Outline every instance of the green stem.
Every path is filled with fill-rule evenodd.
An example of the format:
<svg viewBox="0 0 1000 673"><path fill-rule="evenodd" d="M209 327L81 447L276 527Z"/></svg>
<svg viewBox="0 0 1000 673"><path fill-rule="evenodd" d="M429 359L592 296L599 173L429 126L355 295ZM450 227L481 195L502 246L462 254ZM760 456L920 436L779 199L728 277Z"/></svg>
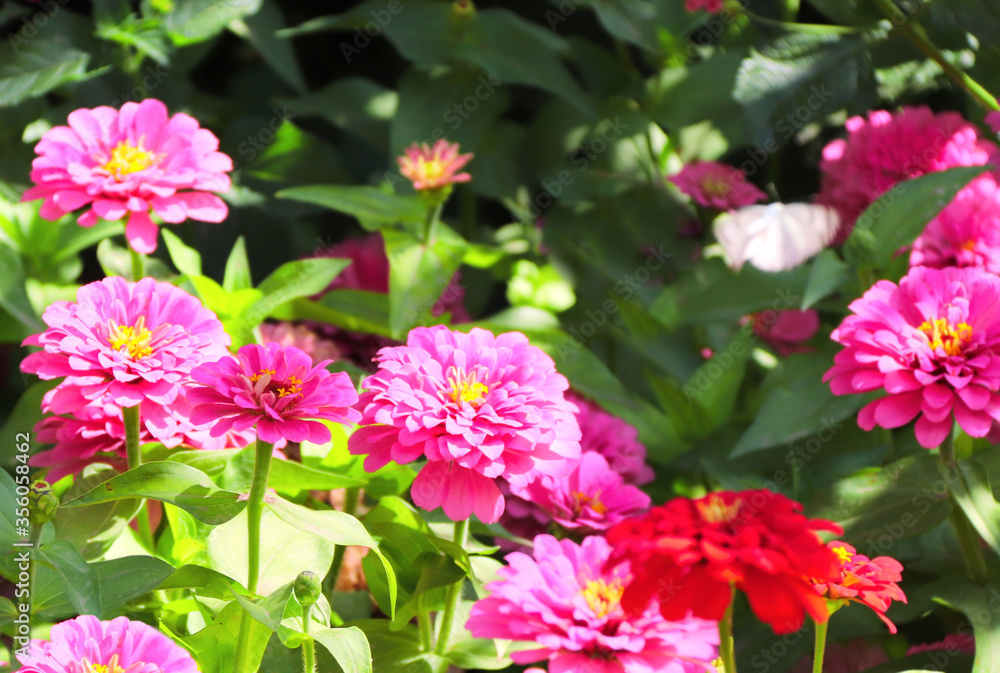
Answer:
<svg viewBox="0 0 1000 673"><path fill-rule="evenodd" d="M332 588L335 587L342 567L346 552L346 546L342 545L337 545L332 564L331 571L329 575L332 579ZM346 488L344 507L345 513L355 516L357 510L357 506L360 498L360 489L357 487Z"/></svg>
<svg viewBox="0 0 1000 673"><path fill-rule="evenodd" d="M953 498L950 519L957 536L970 576L977 584L985 585L988 581L989 575L988 569L982 549L979 544L979 537L959 505ZM957 476L961 478L956 461L954 445L954 434L952 431L939 448L939 458L946 468L955 472Z"/></svg>
<svg viewBox="0 0 1000 673"><path fill-rule="evenodd" d="M464 577L449 587L446 595L444 611L440 619L437 644L435 648L435 653L442 657L446 652L455 616L460 603L464 581ZM468 539L470 520L455 522L454 543L464 548Z"/></svg>
<svg viewBox="0 0 1000 673"><path fill-rule="evenodd" d="M424 225L424 243L428 245L432 244L434 239L435 231L438 222L444 205L443 199L442 201L430 206L428 209Z"/></svg>
<svg viewBox="0 0 1000 673"><path fill-rule="evenodd" d="M719 623L720 645L720 656L723 666L723 673L736 673L736 668L733 638L733 614L735 599L735 586L732 586L730 601L727 607L723 618Z"/></svg>
<svg viewBox="0 0 1000 673"><path fill-rule="evenodd" d="M302 646L303 656L303 673L315 673L315 643L311 637L308 637L303 640ZM310 627L312 605L303 607L303 633L308 636Z"/></svg>
<svg viewBox="0 0 1000 673"><path fill-rule="evenodd" d="M822 673L825 653L825 648L827 636L828 622L817 623L816 626L815 645L813 665L813 673Z"/></svg>
<svg viewBox="0 0 1000 673"><path fill-rule="evenodd" d="M255 463L250 493L246 509L248 517L248 573L247 588L250 594L256 594L259 582L260 566L260 529L269 472L273 449L273 445L258 439L256 443ZM250 635L253 619L245 609L241 617L236 656L235 672L240 673L246 669L251 646Z"/></svg>
<svg viewBox="0 0 1000 673"><path fill-rule="evenodd" d="M125 429L125 436L127 460L127 466L129 470L134 469L142 464L141 454L140 433L140 408L138 404L134 406L123 408L123 421Z"/></svg>
<svg viewBox="0 0 1000 673"><path fill-rule="evenodd" d="M421 643L421 650L429 654L433 648L431 622L426 603L426 593L422 593L418 599L418 612L417 616Z"/></svg>
<svg viewBox="0 0 1000 673"><path fill-rule="evenodd" d="M941 50L933 44L922 27L914 20L907 16L890 0L875 0L877 5L899 31L904 35L921 51L940 66L947 76L964 89L984 106L991 110L1000 110L1000 104L994 96L965 72L949 62Z"/></svg>
<svg viewBox="0 0 1000 673"><path fill-rule="evenodd" d="M132 280L137 282L145 276L145 259L144 255L135 251L129 244L128 248L130 253L132 273Z"/></svg>

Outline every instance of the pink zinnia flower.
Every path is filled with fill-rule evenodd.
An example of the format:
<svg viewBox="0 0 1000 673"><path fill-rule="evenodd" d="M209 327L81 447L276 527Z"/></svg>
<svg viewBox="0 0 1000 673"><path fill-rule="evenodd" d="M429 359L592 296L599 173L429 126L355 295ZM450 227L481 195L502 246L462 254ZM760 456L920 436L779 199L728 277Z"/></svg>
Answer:
<svg viewBox="0 0 1000 673"><path fill-rule="evenodd" d="M45 198L40 214L45 219L54 220L88 205L76 221L83 226L93 226L99 219L118 220L127 215L126 237L134 250L149 254L156 249L158 228L150 217L151 210L166 223L177 224L189 218L209 222L222 222L228 214L227 206L219 197L208 192L226 192L232 187L228 172L234 169L231 158L218 151L218 139L210 130L200 128L197 120L181 112L169 118L166 106L158 100L148 99L138 103L126 102L120 110L104 106L93 109L79 109L69 114L67 126L54 127L45 133L35 148L38 157L33 162L31 179L36 185L25 192L22 201Z"/></svg>
<svg viewBox="0 0 1000 673"><path fill-rule="evenodd" d="M628 517L638 514L650 508L650 497L634 486L625 484L621 476L612 470L606 459L599 452L584 452L569 474L559 477L543 476L524 486L512 486L511 491L517 496L536 505L562 527L574 533L585 534L606 530Z"/></svg>
<svg viewBox="0 0 1000 673"><path fill-rule="evenodd" d="M107 395L119 406L130 407L147 400L152 403L143 407L142 414L157 414L159 406L173 403L193 368L205 361L214 361L227 354L230 340L218 318L195 298L175 286L148 278L132 284L119 277L109 277L79 288L76 302L58 301L48 306L42 317L49 329L25 340L24 345L42 346L43 350L29 355L21 364L22 371L36 374L43 379L67 378L44 397L44 411L60 414L70 413Z"/></svg>
<svg viewBox="0 0 1000 673"><path fill-rule="evenodd" d="M882 664L890 662L884 647L877 644L869 644L858 638L845 643L832 642L827 644L823 664L823 673L861 673ZM801 660L791 669L790 673L813 673L813 656L809 655Z"/></svg>
<svg viewBox="0 0 1000 673"><path fill-rule="evenodd" d="M685 0L685 9L689 12L694 12L703 9L713 14L722 10L723 6L723 0Z"/></svg>
<svg viewBox="0 0 1000 673"><path fill-rule="evenodd" d="M18 656L22 673L91 673L96 670L108 673L198 673L199 668L189 653L157 630L143 623L119 617L111 621L100 621L95 617L86 615L52 626L49 641L31 640L28 656Z"/></svg>
<svg viewBox="0 0 1000 673"><path fill-rule="evenodd" d="M907 656L924 652L945 651L974 655L976 650L975 645L975 639L971 633L962 633L960 634L949 634L941 641L933 643L917 644L913 645L907 650L906 655Z"/></svg>
<svg viewBox="0 0 1000 673"><path fill-rule="evenodd" d="M1000 133L1000 111L994 111L987 114L985 118L986 123L990 126L991 130L995 133Z"/></svg>
<svg viewBox="0 0 1000 673"><path fill-rule="evenodd" d="M993 174L986 174L976 179L958 193L953 201L932 220L914 243L910 258L910 266L951 267L977 267L996 274L1000 274L1000 188Z"/></svg>
<svg viewBox="0 0 1000 673"><path fill-rule="evenodd" d="M336 361L342 359L340 350L332 340L323 338L304 325L294 324L282 321L275 324L269 323L260 324L261 339L265 343L275 342L282 346L293 346L310 355L315 365L323 361Z"/></svg>
<svg viewBox="0 0 1000 673"><path fill-rule="evenodd" d="M1000 299L1000 277L977 269L915 267L897 285L882 279L849 306L853 312L830 336L846 347L836 355L835 364L824 376L836 396L884 389L888 395L866 405L859 413L858 422L863 429L902 427L916 418L916 438L925 449L938 447L952 429L954 419L970 436L983 437L989 432L993 419L1000 419L1000 319L995 308Z"/></svg>
<svg viewBox="0 0 1000 673"><path fill-rule="evenodd" d="M904 107L900 112L871 111L867 118L853 117L846 122L848 138L834 140L824 148L821 162L822 186L815 202L835 208L841 216L842 227L837 242L845 240L856 220L876 199L899 182L954 167L997 163L998 149L995 144L981 137L978 129L954 112L934 113L926 106Z"/></svg>
<svg viewBox="0 0 1000 673"><path fill-rule="evenodd" d="M727 210L756 203L767 198L766 194L747 181L746 174L740 169L719 162L705 161L686 165L682 170L668 178L681 192L694 199L699 205L720 210Z"/></svg>
<svg viewBox="0 0 1000 673"><path fill-rule="evenodd" d="M217 362L202 364L191 373L196 385L187 393L187 400L195 406L191 413L192 422L201 425L212 424L211 436L218 437L231 430L241 431L256 428L259 440L273 444L281 441L323 443L331 440L331 431L319 420L327 420L346 424L359 422L361 415L352 406L358 402L358 396L347 372L331 373L325 368L329 360L314 365L309 355L295 347L285 347L273 342L265 345L249 344L240 348L236 357L227 356Z"/></svg>
<svg viewBox="0 0 1000 673"><path fill-rule="evenodd" d="M440 139L433 145L415 143L405 150L405 155L397 158L398 165L403 176L411 180L415 190L434 190L441 189L455 183L467 182L471 180L471 175L467 173L457 173L473 158L473 154L459 154L459 144Z"/></svg>
<svg viewBox="0 0 1000 673"><path fill-rule="evenodd" d="M790 309L781 311L766 311L752 314L749 318L755 334L777 350L782 357L799 352L807 352L811 350L803 344L811 339L819 329L820 325L819 315L814 309L804 310Z"/></svg>
<svg viewBox="0 0 1000 673"><path fill-rule="evenodd" d="M626 483L639 485L651 482L655 476L653 470L646 464L647 452L646 448L638 439L638 430L620 418L609 413L596 404L570 391L565 397L577 407L576 418L580 426L581 434L580 444L583 452L593 451L605 456L612 470L621 476Z"/></svg>
<svg viewBox="0 0 1000 673"><path fill-rule="evenodd" d="M897 584L901 579L902 564L890 557L883 556L872 559L857 552L853 546L840 541L833 541L827 545L837 556L840 561L840 579L836 581L814 582L814 589L821 595L832 601L850 601L860 603L869 607L887 624L891 633L895 634L898 628L884 615L893 600L907 602L905 595Z"/></svg>
<svg viewBox="0 0 1000 673"><path fill-rule="evenodd" d="M377 372L365 380L361 403L364 425L350 437L349 447L352 454L368 454L364 467L372 472L393 461L403 465L424 457L428 460L411 487L413 500L419 506L430 511L442 505L447 516L462 521L474 512L483 522L494 523L504 511L504 499L495 481L499 478L520 486L542 475L558 476L569 470L567 460L580 457L580 429L574 417L575 406L564 398L568 381L556 371L552 359L536 347L530 345L526 336L516 332L497 335L476 327L466 334L441 326L413 328L405 346L384 348L379 352Z"/></svg>
<svg viewBox="0 0 1000 673"><path fill-rule="evenodd" d="M638 615L630 616L621 607L621 595L630 578L626 567L604 571L611 549L603 538L596 536L585 538L581 544L543 535L535 537L533 557L518 551L505 557L510 565L497 571L501 579L490 583L487 588L492 594L473 605L466 627L477 638L495 638L535 642L539 648L512 652L514 663L525 664L548 660L550 673L705 673L718 655L718 632L716 623L690 617L672 622L663 620L654 604Z"/></svg>

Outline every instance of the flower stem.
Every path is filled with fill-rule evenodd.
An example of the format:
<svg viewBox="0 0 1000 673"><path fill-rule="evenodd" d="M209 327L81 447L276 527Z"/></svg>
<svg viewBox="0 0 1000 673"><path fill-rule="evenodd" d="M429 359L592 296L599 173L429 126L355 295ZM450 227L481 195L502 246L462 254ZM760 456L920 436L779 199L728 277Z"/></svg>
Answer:
<svg viewBox="0 0 1000 673"><path fill-rule="evenodd" d="M464 581L464 577L448 588L445 601L445 607L440 620L439 627L438 640L435 649L435 653L442 657L447 651L448 643L457 609L460 603ZM470 523L468 519L467 520L455 522L454 543L464 548L467 543Z"/></svg>
<svg viewBox="0 0 1000 673"><path fill-rule="evenodd" d="M315 673L315 643L311 637L307 637L303 641L302 645L303 659L303 673ZM310 627L312 605L303 607L303 632L308 636Z"/></svg>
<svg viewBox="0 0 1000 673"><path fill-rule="evenodd" d="M990 110L1000 110L1000 104L994 96L965 72L950 63L938 47L931 42L922 26L905 14L890 0L875 0L877 5L896 27L904 35L919 49L927 56L938 64L947 76L964 89L985 107ZM914 25L909 25L912 20Z"/></svg>
<svg viewBox="0 0 1000 673"><path fill-rule="evenodd" d="M426 592L418 597L418 611L417 616L422 652L430 653L433 649L432 634L432 629L426 603Z"/></svg>
<svg viewBox="0 0 1000 673"><path fill-rule="evenodd" d="M141 454L140 433L140 408L138 404L134 406L122 408L123 420L125 431L125 436L127 460L127 465L128 469L134 469L142 464Z"/></svg>
<svg viewBox="0 0 1000 673"><path fill-rule="evenodd" d="M424 244L431 245L434 239L435 230L443 208L444 202L442 201L432 205L428 209L424 225Z"/></svg>
<svg viewBox="0 0 1000 673"><path fill-rule="evenodd" d="M136 282L143 278L145 275L145 259L144 255L136 251L129 245L129 249L131 260L132 276L132 280Z"/></svg>
<svg viewBox="0 0 1000 673"><path fill-rule="evenodd" d="M269 472L273 449L273 445L258 439L256 443L255 464L247 508L248 520L248 571L247 590L252 594L256 594L259 585L260 563L260 529ZM248 612L244 611L241 617L235 667L237 673L246 670L251 645L249 632L252 625L253 619Z"/></svg>
<svg viewBox="0 0 1000 673"><path fill-rule="evenodd" d="M723 666L723 673L736 673L736 665L734 652L733 633L733 614L735 599L735 586L732 584L730 601L727 607L723 618L719 623L720 647L720 656Z"/></svg>
<svg viewBox="0 0 1000 673"><path fill-rule="evenodd" d="M346 552L346 546L342 545L338 545L335 550L331 570L329 575L332 581L332 586L335 587L342 567ZM357 487L346 488L344 506L344 512L353 516L356 514L358 504L360 497L360 489Z"/></svg>
<svg viewBox="0 0 1000 673"><path fill-rule="evenodd" d="M817 621L816 625L815 644L813 666L813 673L822 673L828 626L828 620L821 623Z"/></svg>
<svg viewBox="0 0 1000 673"><path fill-rule="evenodd" d="M978 584L984 585L988 582L989 574L984 555L980 546L978 536L965 514L956 501L952 497L952 510L949 518L955 531L971 578ZM939 457L943 465L950 470L958 471L954 445L954 433L949 433L939 448Z"/></svg>

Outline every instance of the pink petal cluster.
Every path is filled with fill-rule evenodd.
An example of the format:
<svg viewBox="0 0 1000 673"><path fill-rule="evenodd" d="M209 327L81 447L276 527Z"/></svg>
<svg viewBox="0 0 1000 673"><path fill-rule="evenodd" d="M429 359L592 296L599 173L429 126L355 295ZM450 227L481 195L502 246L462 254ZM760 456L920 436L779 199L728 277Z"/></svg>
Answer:
<svg viewBox="0 0 1000 673"><path fill-rule="evenodd" d="M777 350L782 357L799 352L807 352L811 350L803 344L811 339L818 332L820 325L819 314L813 309L806 310L791 309L780 311L774 311L770 310L753 314L748 318L756 335Z"/></svg>
<svg viewBox="0 0 1000 673"><path fill-rule="evenodd" d="M329 361L314 364L309 355L295 347L284 347L274 342L264 345L250 344L240 348L236 357L227 356L216 362L203 364L192 371L193 385L186 398L194 407L191 412L192 423L211 426L210 434L215 438L231 431L244 431L256 427L258 439L273 444L285 441L323 444L331 439L330 430L319 420L326 420L346 424L359 422L361 415L352 406L358 402L358 395L346 371L333 374L325 368Z"/></svg>
<svg viewBox="0 0 1000 673"><path fill-rule="evenodd" d="M98 671L109 673L198 673L199 669L189 653L157 630L143 623L119 617L111 621L100 621L96 617L84 615L52 626L49 641L31 640L28 656L18 656L22 673L91 673Z"/></svg>
<svg viewBox="0 0 1000 673"><path fill-rule="evenodd" d="M315 365L325 361L336 361L342 359L340 350L334 341L322 337L305 325L297 324L282 321L277 323L264 323L260 325L261 339L265 344L273 342L283 346L293 346L308 354Z"/></svg>
<svg viewBox="0 0 1000 673"><path fill-rule="evenodd" d="M525 664L548 660L550 673L701 673L713 670L711 663L718 655L718 630L715 622L692 618L671 622L663 620L654 604L637 616L627 616L620 603L623 588L630 580L627 568L604 571L611 549L602 537L594 536L584 539L582 544L543 535L535 537L533 557L517 551L505 557L509 566L497 571L501 579L487 585L491 595L474 604L466 627L476 638L497 638L536 643L538 648L512 652L514 663Z"/></svg>
<svg viewBox="0 0 1000 673"><path fill-rule="evenodd" d="M723 9L723 0L685 0L685 9L689 12L694 12L703 9L711 13L717 13Z"/></svg>
<svg viewBox="0 0 1000 673"><path fill-rule="evenodd" d="M634 486L625 484L623 478L613 470L604 456L596 452L590 451L583 454L570 473L559 477L543 476L523 486L511 486L511 492L522 499L535 504L560 526L575 534L594 533L608 529L628 517L641 513L650 507L650 497Z"/></svg>
<svg viewBox="0 0 1000 673"><path fill-rule="evenodd" d="M939 268L950 266L965 267L977 267L996 274L1000 274L1000 187L994 174L986 174L977 178L959 192L953 201L932 220L914 243L910 258L910 266L928 266Z"/></svg>
<svg viewBox="0 0 1000 673"><path fill-rule="evenodd" d="M21 370L47 380L65 377L64 381L45 395L43 410L58 414L73 413L93 401L104 401L107 395L118 406L131 407L147 401L142 410L143 414L157 414L160 407L173 403L190 379L190 371L203 362L214 361L228 354L230 340L217 316L194 297L172 285L145 278L134 284L119 277L109 277L79 288L76 302L58 301L48 306L42 317L49 329L25 340L24 345L40 346L43 350L31 354L21 363Z"/></svg>
<svg viewBox="0 0 1000 673"><path fill-rule="evenodd" d="M860 673L890 661L884 647L877 644L869 644L862 639L858 638L845 643L833 642L827 644L823 664L823 672L828 673ZM789 673L812 673L813 667L813 657L810 655L799 661Z"/></svg>
<svg viewBox="0 0 1000 673"><path fill-rule="evenodd" d="M989 432L994 419L1000 419L1000 314L995 310L1000 300L1000 277L975 268L936 269L915 266L898 285L883 279L850 305L852 312L830 336L845 348L836 355L835 364L824 376L835 395L884 391L888 394L866 405L859 413L858 422L863 429L902 427L916 418L916 440L926 448L938 447L952 429L954 419L970 436L983 437Z"/></svg>
<svg viewBox="0 0 1000 673"><path fill-rule="evenodd" d="M580 426L581 434L580 444L583 452L597 452L606 458L612 470L621 476L625 483L640 485L651 482L655 476L651 467L646 463L647 455L646 447L638 440L638 430L622 419L609 413L595 403L569 391L565 398L577 406L576 418Z"/></svg>
<svg viewBox="0 0 1000 673"><path fill-rule="evenodd" d="M987 114L985 118L986 123L990 126L991 130L995 133L1000 133L1000 111L994 111Z"/></svg>
<svg viewBox="0 0 1000 673"><path fill-rule="evenodd" d="M943 640L934 643L916 644L911 646L906 652L906 656L926 652L944 651L954 653L961 653L974 655L976 650L974 635L967 633L948 634Z"/></svg>
<svg viewBox="0 0 1000 673"><path fill-rule="evenodd" d="M846 122L848 138L834 140L825 147L820 165L822 176L821 190L815 202L835 208L841 216L842 228L837 241L845 240L857 218L880 196L899 182L949 168L997 163L998 149L994 143L981 137L978 129L954 112L935 113L925 106L905 107L897 112L871 111L867 118L853 117Z"/></svg>
<svg viewBox="0 0 1000 673"><path fill-rule="evenodd" d="M668 178L683 193L695 200L699 205L720 210L728 210L756 203L767 198L766 194L748 181L745 173L740 169L720 162L706 161L686 165L682 170ZM693 11L689 6L688 11Z"/></svg>
<svg viewBox="0 0 1000 673"><path fill-rule="evenodd" d="M403 465L422 458L428 460L413 483L412 498L417 505L429 511L441 506L452 520L464 520L474 513L485 523L497 522L504 509L504 498L495 481L499 478L520 486L542 475L558 476L569 470L567 460L580 457L580 430L574 416L575 406L564 398L568 381L556 372L553 359L529 343L525 335L515 332L496 335L476 327L468 333L454 332L441 325L411 330L405 346L384 348L378 353L378 371L364 381L360 404L363 411L362 427L352 434L348 443L352 454L368 454L364 467L372 472L392 461Z"/></svg>
<svg viewBox="0 0 1000 673"><path fill-rule="evenodd" d="M125 103L120 110L104 106L92 109L78 109L68 115L68 126L57 126L45 133L35 148L38 157L34 160L30 178L36 185L24 193L22 201L45 198L40 215L52 221L81 208L87 208L76 221L83 226L93 226L99 219L119 220L127 215L126 238L138 253L151 253L156 249L158 228L149 216L152 211L165 223L176 224L189 218L209 222L222 222L228 214L227 205L214 192L227 192L232 185L228 174L233 168L231 158L218 151L218 138L189 115L178 113L169 118L166 106L158 100L148 99Z"/></svg>
<svg viewBox="0 0 1000 673"><path fill-rule="evenodd" d="M431 147L427 143L419 144L415 143L405 150L405 154L396 159L403 176L412 181L415 190L438 190L455 183L467 182L471 180L471 174L458 172L473 158L473 153L459 154L459 145L439 138Z"/></svg>

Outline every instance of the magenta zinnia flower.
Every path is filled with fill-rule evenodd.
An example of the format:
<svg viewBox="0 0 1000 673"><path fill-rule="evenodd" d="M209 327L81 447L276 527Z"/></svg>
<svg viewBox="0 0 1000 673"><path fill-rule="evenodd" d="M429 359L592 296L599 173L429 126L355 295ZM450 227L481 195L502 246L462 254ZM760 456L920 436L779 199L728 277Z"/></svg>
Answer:
<svg viewBox="0 0 1000 673"><path fill-rule="evenodd" d="M700 9L704 9L711 13L718 13L723 7L723 0L685 0L685 7L686 11L691 12L697 11Z"/></svg>
<svg viewBox="0 0 1000 673"><path fill-rule="evenodd" d="M512 486L512 493L536 505L562 527L574 533L585 534L606 530L628 517L638 514L650 508L650 497L634 486L625 484L621 476L612 470L607 460L599 453L591 451L584 453L569 474L559 477L543 476L524 486Z"/></svg>
<svg viewBox="0 0 1000 673"><path fill-rule="evenodd" d="M779 311L770 310L753 314L748 318L756 335L777 350L781 356L785 357L793 353L806 352L810 349L803 345L815 335L821 325L818 313L813 309L804 310L790 309Z"/></svg>
<svg viewBox="0 0 1000 673"><path fill-rule="evenodd" d="M720 210L727 210L756 203L766 198L766 194L747 181L746 174L740 169L719 162L705 161L686 165L682 170L668 178L683 193L695 200L699 205Z"/></svg>
<svg viewBox="0 0 1000 673"><path fill-rule="evenodd" d="M533 557L518 551L505 557L510 565L497 571L501 579L490 583L487 588L492 594L473 605L466 627L476 638L495 638L534 642L539 648L512 652L514 663L525 664L548 660L550 673L702 673L713 670L710 663L717 657L718 632L716 623L690 617L676 622L663 621L655 604L636 616L628 616L619 604L624 588L630 580L626 566L608 572L603 569L611 551L608 543L599 536L588 537L579 545L572 541L542 535L535 538Z"/></svg>
<svg viewBox="0 0 1000 673"><path fill-rule="evenodd" d="M471 175L467 173L457 173L473 158L473 154L459 154L459 144L440 139L433 145L415 143L405 150L405 155L397 158L400 171L404 176L413 182L414 190L434 190L441 189L455 183L471 181Z"/></svg>
<svg viewBox="0 0 1000 673"><path fill-rule="evenodd" d="M955 112L933 113L928 107L904 107L900 112L871 111L867 119L853 116L846 123L848 138L834 140L824 148L821 164L822 186L815 202L835 208L841 216L842 227L837 241L845 240L857 218L880 196L899 182L954 167L996 163L999 151L995 144L981 137L978 129Z"/></svg>
<svg viewBox="0 0 1000 673"><path fill-rule="evenodd" d="M70 413L108 394L116 404L125 407L135 406L146 400L154 403L143 407L143 414L158 414L157 406L173 403L194 367L206 361L213 361L227 354L230 340L218 318L195 298L177 287L148 278L132 284L119 277L110 277L78 288L77 302L58 301L48 306L42 317L49 329L25 340L24 345L42 346L43 350L29 355L21 364L22 371L36 374L43 379L67 378L45 396L45 411L60 414Z"/></svg>
<svg viewBox="0 0 1000 673"><path fill-rule="evenodd" d="M1000 274L1000 187L992 174L986 174L976 179L958 193L953 201L932 220L914 243L910 258L910 266L927 266L942 268L950 266L965 267L977 267L996 274Z"/></svg>
<svg viewBox="0 0 1000 673"><path fill-rule="evenodd" d="M916 419L916 438L924 448L938 447L952 429L954 419L970 436L983 437L989 432L993 419L1000 419L1000 318L995 309L1000 299L1000 278L976 268L935 269L918 267L911 269L898 286L887 280L880 281L850 305L852 312L830 336L846 347L836 355L835 364L824 376L835 395L883 390L888 394L866 405L859 413L858 424L867 431L877 426L894 429Z"/></svg>
<svg viewBox="0 0 1000 673"><path fill-rule="evenodd" d="M314 365L309 355L295 347L284 347L274 342L264 345L250 344L240 348L236 357L228 356L216 362L203 364L191 373L196 385L187 393L187 400L195 406L191 413L192 422L200 425L212 423L211 436L218 437L231 430L241 431L256 427L258 439L273 444L282 440L320 444L331 440L331 432L320 420L327 420L345 424L356 423L361 419L360 413L350 407L358 402L358 395L346 371L332 374L325 368L329 360Z"/></svg>
<svg viewBox="0 0 1000 673"><path fill-rule="evenodd" d="M143 623L119 617L111 621L100 621L95 617L86 615L52 626L49 641L32 640L27 656L18 656L23 673L112 673L198 673L199 668L189 653L157 630Z"/></svg>
<svg viewBox="0 0 1000 673"><path fill-rule="evenodd" d="M197 120L181 112L169 118L166 106L158 100L146 99L139 103L127 102L118 110L104 106L93 109L79 109L69 114L67 126L58 126L45 133L34 149L39 156L33 162L31 179L36 185L25 192L22 201L45 198L40 215L52 221L83 207L88 207L77 220L82 226L93 226L98 219L119 220L127 215L126 237L133 249L144 254L156 250L158 226L149 218L152 211L166 223L177 224L189 218L209 222L221 222L228 214L227 205L212 192L227 192L232 184L227 173L233 169L231 158L218 151L218 139L210 130L200 128Z"/></svg>
<svg viewBox="0 0 1000 673"><path fill-rule="evenodd" d="M638 430L620 418L609 413L596 404L570 391L565 398L577 406L576 418L580 426L581 434L580 444L583 452L593 451L605 456L612 470L621 476L626 483L638 485L645 484L654 479L654 472L646 462L647 454L646 448L638 439Z"/></svg>
<svg viewBox="0 0 1000 673"><path fill-rule="evenodd" d="M353 454L369 454L364 467L371 472L393 461L403 465L424 457L429 460L413 483L412 496L416 505L432 511L441 505L452 520L465 520L473 512L488 524L498 520L504 509L504 499L495 481L500 478L521 486L543 474L557 476L569 470L567 460L580 457L580 429L573 415L577 408L563 397L568 381L555 371L553 360L536 347L530 345L526 336L517 332L497 335L476 327L467 334L439 326L411 330L406 346L384 348L379 352L377 372L365 380L361 403L364 425L350 437L349 448Z"/></svg>

